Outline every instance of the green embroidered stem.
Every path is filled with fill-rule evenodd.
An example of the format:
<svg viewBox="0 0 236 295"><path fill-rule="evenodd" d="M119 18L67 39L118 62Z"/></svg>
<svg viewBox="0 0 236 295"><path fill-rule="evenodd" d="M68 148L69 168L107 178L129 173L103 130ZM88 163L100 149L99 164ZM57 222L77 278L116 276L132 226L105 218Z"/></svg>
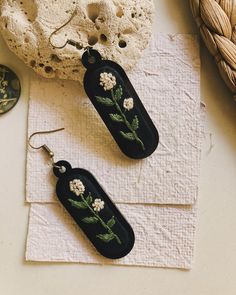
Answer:
<svg viewBox="0 0 236 295"><path fill-rule="evenodd" d="M81 198L82 200L86 205L90 211L99 221L103 227L107 230L109 234L113 235L116 240L119 243L117 244L121 244L121 240L119 238L112 230L101 218L93 209L85 199L83 195L81 195Z"/></svg>
<svg viewBox="0 0 236 295"><path fill-rule="evenodd" d="M112 239L116 239L116 240L118 244L122 244L122 243L119 237L112 231L111 226L113 226L115 223L114 217L112 217L112 219L107 223L110 223L110 226L104 222L102 218L100 217L98 213L96 213L89 203L85 198L83 194L79 195L81 196L82 202L77 202L71 199L69 199L69 200L72 205L73 206L79 209L89 209L93 216L94 217L87 217L84 219L82 220L86 223L95 223L99 221L102 226L107 230L108 234L99 234L96 236L105 242L108 242L112 240ZM89 194L88 198L90 197L91 199L91 195Z"/></svg>
<svg viewBox="0 0 236 295"><path fill-rule="evenodd" d="M110 97L96 96L95 97L98 103L102 104L108 107L114 107L117 113L110 113L109 115L112 121L125 124L129 132L125 132L121 130L119 132L121 136L125 139L129 141L136 141L137 144L141 146L142 150L145 150L145 145L139 137L136 131L138 130L139 126L139 120L136 114L131 122L128 121L125 114L126 110L131 111L134 107L134 100L132 97L123 99L123 104L124 110L121 108L120 103L123 94L123 90L121 85L117 85L116 77L112 73L104 72L100 74L99 86L100 85L103 87L104 91L110 92ZM115 90L116 84L117 86Z"/></svg>
<svg viewBox="0 0 236 295"><path fill-rule="evenodd" d="M142 141L138 136L136 132L131 125L127 119L124 113L117 102L115 98L113 89L111 89L111 92L112 100L115 105L116 109L119 113L121 116L123 120L123 121L127 127L131 132L132 133L134 138L139 145L140 143L140 145L143 151L144 149L145 151L145 147ZM125 134L123 133L121 132L121 134Z"/></svg>

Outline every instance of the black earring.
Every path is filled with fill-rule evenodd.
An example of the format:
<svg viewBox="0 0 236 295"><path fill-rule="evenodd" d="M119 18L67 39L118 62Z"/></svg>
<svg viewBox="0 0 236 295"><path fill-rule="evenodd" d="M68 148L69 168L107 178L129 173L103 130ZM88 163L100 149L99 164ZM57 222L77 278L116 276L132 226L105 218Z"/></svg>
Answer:
<svg viewBox="0 0 236 295"><path fill-rule="evenodd" d="M82 58L83 65L87 68L84 78L84 87L87 94L100 116L123 153L130 158L141 159L148 157L156 150L159 142L159 134L150 117L143 105L139 97L122 67L116 63L110 60L103 60L99 52L88 47Z"/></svg>
<svg viewBox="0 0 236 295"><path fill-rule="evenodd" d="M95 178L89 171L79 168L72 168L68 162L63 160L55 163L54 160L54 153L45 145L36 147L31 144L32 137L38 134L45 134L60 131L65 128L41 132L37 132L31 135L29 139L29 144L32 149L43 149L49 156L51 158L54 175L59 178L56 186L56 193L59 200L64 207L89 239L100 254L108 258L113 259L124 257L132 250L135 239L133 229L109 197Z"/></svg>
<svg viewBox="0 0 236 295"><path fill-rule="evenodd" d="M85 49L82 59L83 64L87 70L84 79L84 88L88 96L108 129L121 150L127 156L134 159L142 159L151 155L157 148L159 141L159 135L157 130L134 88L122 67L113 61L103 59L98 51L73 40L68 39L63 46L56 46L52 44L51 39L57 32L68 24L76 14L76 10L67 22L55 30L49 37L49 42L54 48L61 49L68 45L74 46L78 49Z"/></svg>

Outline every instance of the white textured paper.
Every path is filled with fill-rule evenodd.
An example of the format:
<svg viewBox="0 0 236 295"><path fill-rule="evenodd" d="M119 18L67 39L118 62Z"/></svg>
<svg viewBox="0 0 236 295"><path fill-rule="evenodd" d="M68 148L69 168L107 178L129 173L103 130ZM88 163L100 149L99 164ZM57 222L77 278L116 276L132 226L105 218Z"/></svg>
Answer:
<svg viewBox="0 0 236 295"><path fill-rule="evenodd" d="M129 76L141 99L159 131L160 135L160 144L155 153L147 159L139 161L129 159L122 154L94 108L78 84L70 81L53 81L33 76L31 83L29 117L29 134L38 131L66 127L65 131L36 138L34 143L39 145L46 143L55 152L56 160L64 159L70 162L73 167L85 168L93 173L113 200L117 202L130 203L188 204L193 204L196 200L198 184L200 145L200 101L199 88L200 84L199 71L200 67L198 43L195 37L190 35L159 35L153 37L150 47L133 72ZM30 150L28 154L27 175L27 202L56 202L54 191L56 180L52 173L47 159L43 153Z"/></svg>
<svg viewBox="0 0 236 295"><path fill-rule="evenodd" d="M133 265L155 267L168 267L188 269L192 267L194 238L196 218L196 210L186 206L140 205L119 204L118 207L131 224L134 230L136 239L133 250L126 257L116 260L112 260L104 258L96 252L90 242L86 239L81 231L64 209L60 205L54 204L31 204L26 256L26 260L31 261L72 262L100 264L129 265Z"/></svg>

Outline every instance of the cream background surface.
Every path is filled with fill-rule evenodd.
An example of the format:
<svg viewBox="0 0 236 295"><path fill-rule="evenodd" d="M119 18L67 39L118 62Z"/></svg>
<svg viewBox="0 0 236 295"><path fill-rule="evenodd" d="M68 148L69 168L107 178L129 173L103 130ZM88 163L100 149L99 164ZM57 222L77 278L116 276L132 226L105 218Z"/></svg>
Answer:
<svg viewBox="0 0 236 295"><path fill-rule="evenodd" d="M103 294L108 291L113 295L124 293L135 294L196 295L200 294L215 295L221 294L234 295L236 288L236 276L235 272L236 262L236 185L235 181L236 167L236 104L232 101L231 96L219 77L216 67L206 50L202 48L202 97L207 105L207 116L206 137L203 149L201 172L198 229L196 244L195 265L191 272L175 270L103 266L90 266L70 264L25 263L24 258L25 241L28 213L28 206L24 205L25 191L25 147L28 92L24 92L18 106L10 113L0 118L1 149L0 158L1 167L0 176L0 195L1 199L0 214L0 294L12 295L17 293L21 295L32 294L38 295L83 293L90 294ZM161 33L190 33L197 32L186 0L156 0L158 9L156 30ZM24 89L27 89L28 77L30 73L22 63L12 56L1 40L0 45L0 62L12 67L21 76Z"/></svg>

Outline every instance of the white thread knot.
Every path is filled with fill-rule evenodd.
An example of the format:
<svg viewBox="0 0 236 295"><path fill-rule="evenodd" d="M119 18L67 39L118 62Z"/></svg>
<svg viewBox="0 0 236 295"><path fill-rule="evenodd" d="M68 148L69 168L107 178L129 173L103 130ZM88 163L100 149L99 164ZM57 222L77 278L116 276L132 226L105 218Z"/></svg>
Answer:
<svg viewBox="0 0 236 295"><path fill-rule="evenodd" d="M77 196L79 196L84 193L85 189L85 187L82 182L82 181L78 179L73 179L75 180L70 181L70 191L71 191Z"/></svg>
<svg viewBox="0 0 236 295"><path fill-rule="evenodd" d="M111 73L104 72L100 74L100 84L104 89L106 91L113 89L116 85L116 77L111 74Z"/></svg>
<svg viewBox="0 0 236 295"><path fill-rule="evenodd" d="M103 209L104 209L104 205L105 205L104 201L103 201L100 199L95 199L93 204L92 205L92 206L94 210L94 211L99 212Z"/></svg>

